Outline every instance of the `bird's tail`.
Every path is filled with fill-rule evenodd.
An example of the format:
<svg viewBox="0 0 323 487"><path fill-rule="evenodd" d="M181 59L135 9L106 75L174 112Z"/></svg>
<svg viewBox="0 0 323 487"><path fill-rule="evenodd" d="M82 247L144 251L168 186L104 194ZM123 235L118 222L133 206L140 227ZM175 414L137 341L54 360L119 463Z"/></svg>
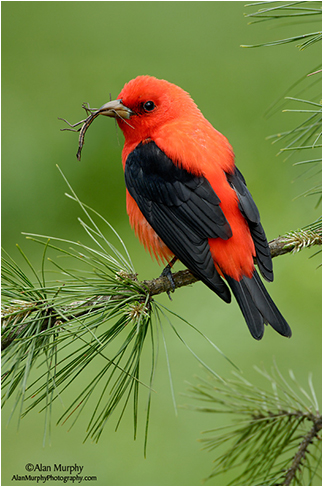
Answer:
<svg viewBox="0 0 323 487"><path fill-rule="evenodd" d="M255 339L260 340L264 333L264 324L269 324L280 334L289 338L292 333L288 324L269 295L256 270L255 270L251 278L245 276L238 282L231 277L226 275L225 277L238 303L243 314L251 334Z"/></svg>

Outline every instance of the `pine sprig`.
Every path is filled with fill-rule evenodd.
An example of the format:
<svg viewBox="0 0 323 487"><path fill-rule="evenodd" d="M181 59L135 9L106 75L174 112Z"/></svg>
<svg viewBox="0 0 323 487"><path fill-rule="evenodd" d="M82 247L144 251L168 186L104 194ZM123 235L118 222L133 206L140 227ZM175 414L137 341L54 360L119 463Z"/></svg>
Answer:
<svg viewBox="0 0 323 487"><path fill-rule="evenodd" d="M310 247L314 245L322 245L322 229L317 231L313 231L312 229L306 229L300 230L296 232L292 232L288 233L285 237L286 243L285 247L293 247L292 253L298 252L306 247Z"/></svg>
<svg viewBox="0 0 323 487"><path fill-rule="evenodd" d="M33 241L46 245L46 249L54 249L83 263L87 263L95 270L93 275L84 271L66 269L50 259L51 263L65 276L69 276L70 280L65 279L52 285L50 284L38 289L38 294L35 294L35 288L16 263L11 258L3 260L3 295L5 299L2 311L2 350L6 349L12 342L23 338L23 330L36 320L35 313L41 312L51 319L52 324L60 325L65 322L86 317L100 312L111 304L114 306L119 299L125 307L124 313L139 323L142 317L147 315L146 305L147 299L162 293L169 293L173 291L172 283L165 277L161 277L148 281L138 281L136 273L129 273L123 269L117 271L117 267L110 270L111 274L107 273L106 263L101 269L95 250L75 242L67 242L76 248L81 247L79 251L65 250L51 243L45 236L43 241L33 236ZM298 252L303 249L322 245L322 218L302 229L290 232L269 242L269 246L272 258L292 252ZM195 283L199 280L187 269L173 274L175 289ZM21 300L22 296L29 297L31 301ZM46 298L39 299L39 291L41 296L46 294ZM45 331L44 323L41 328L41 333ZM95 254L95 261L91 260ZM111 255L107 258L111 262ZM63 238L58 240L64 242ZM24 285L20 283L21 278Z"/></svg>
<svg viewBox="0 0 323 487"><path fill-rule="evenodd" d="M317 179L317 183L298 196L318 196L317 207L321 201L322 197L321 175L322 161L321 151L322 147L322 108L321 91L312 99L296 96L286 96L285 100L294 104L294 108L285 108L283 112L293 112L296 123L294 127L289 130L268 137L273 144L283 142L284 146L280 149L279 154L285 154L285 160L293 156L296 160L294 166L300 166L304 168L302 175L308 178L313 177ZM267 2L258 2L246 5L250 7L258 7L260 10L244 15L253 20L249 23L254 23L266 21L273 21L278 22L282 19L290 25L296 24L298 29L302 26L307 27L309 21L321 22L322 14L322 2L308 1L285 2L269 1ZM241 47L266 47L298 42L297 46L301 51L322 41L322 30L318 32L301 33L292 37L288 37L277 40ZM308 77L313 75L316 79L314 83L320 81L321 69L321 64L314 68L302 78L290 87L290 91L298 85L300 81L305 81L306 86L302 92L310 89L313 84Z"/></svg>
<svg viewBox="0 0 323 487"><path fill-rule="evenodd" d="M307 225L301 229L294 231L289 232L283 236L280 237L268 243L270 247L272 256L276 256L291 252L294 253L301 251L303 249L318 245L321 246L322 244L322 219L321 217L311 224Z"/></svg>
<svg viewBox="0 0 323 487"><path fill-rule="evenodd" d="M3 404L16 392L13 410L19 407L19 416L21 416L26 402L30 404L25 410L23 415L41 403L44 410L91 364L93 359L100 357L102 364L102 368L90 385L86 387L77 399L78 403L74 401L64 414L62 420L66 420L72 411L82 410L92 393L104 378L104 391L111 379L116 378L112 386L115 390L105 408L107 417L127 393L126 404L131 391L137 389L137 384L142 383L139 377L139 363L142 350L142 346L151 324L151 315L147 300L136 282L130 277L113 276L114 269L109 268L106 262L94 252L82 247L82 254L75 252L75 258L89 263L95 271L88 276L78 275L77 270L64 270L65 277L64 282L50 282L38 288L38 294L47 296L46 300L34 295L32 285L25 279L26 285L17 292L34 299L29 301L10 300L3 310L3 345L5 349L3 355ZM23 272L18 268L10 265L10 287L4 290L5 295L12 297L18 288L15 283L15 277L21 278ZM46 368L31 385L29 378L32 367L41 355L40 367ZM107 355L104 349L120 336L126 336L119 349ZM103 431L98 417L89 433L97 440ZM104 323L115 322L106 330L102 331ZM47 248L58 248L47 243ZM70 355L64 356L65 350Z"/></svg>
<svg viewBox="0 0 323 487"><path fill-rule="evenodd" d="M251 20L249 24L257 23L267 21L278 21L282 19L290 23L295 20L298 26L302 22L306 25L308 21L315 22L321 21L322 9L322 4L318 1L303 1L287 2L267 1L248 4L245 7L258 7L265 4L257 11L244 15ZM306 33L276 40L252 45L243 45L242 47L254 48L255 47L268 47L297 42L297 46L299 50L303 50L322 40L322 31L313 31L315 32Z"/></svg>
<svg viewBox="0 0 323 487"><path fill-rule="evenodd" d="M124 243L114 230L101 216L79 201L74 192L72 198L80 205L89 222L79 221L92 241L92 246L57 238L29 234L28 238L44 248L41 271L37 273L23 251L19 249L35 280L35 285L15 261L4 252L3 258L2 357L2 398L3 406L13 397L12 415L18 409L19 419L36 407L45 412L48 427L51 423L52 406L76 380L79 385L79 393L59 418L58 423L67 423L73 426L84 410L90 411L86 437L98 441L108 420L113 416L117 417L116 429L128 407L132 401L134 424L134 437L136 437L139 412L139 397L145 391L147 395L147 403L144 447L146 452L149 418L159 341L162 334L169 371L170 367L162 321L166 321L177 336L198 360L202 363L171 322L170 317L175 314L154 301L153 296L171 289L167 278L156 279L149 288L149 281L139 282ZM109 241L100 228L103 221L119 242L120 251ZM141 367L143 352L151 347L150 371ZM176 315L177 319L191 327L220 353L217 347L189 322ZM45 262L49 262L54 267L55 279L49 280ZM95 370L88 384L82 382L83 372ZM60 263L52 257L53 252L68 259L69 265ZM179 276L174 278L178 286L187 284L187 278ZM37 363L39 370L36 379L32 380L31 372ZM98 224L94 221L94 215L102 223ZM217 374L204 364L212 374Z"/></svg>
<svg viewBox="0 0 323 487"><path fill-rule="evenodd" d="M273 139L273 144L280 142L284 142L284 147L281 148L278 154L285 154L285 161L293 155L297 160L293 165L305 168L301 176L309 178L314 177L318 179L318 183L305 191L300 196L309 196L314 195L319 196L318 204L320 203L322 190L321 180L322 160L321 154L322 146L322 104L307 100L299 99L292 97L286 97L287 100L296 101L301 108L294 109L284 109L283 112L292 112L296 114L304 114L304 119L295 127L290 130L268 137L268 139ZM308 109L309 105L312 108Z"/></svg>
<svg viewBox="0 0 323 487"><path fill-rule="evenodd" d="M156 364L158 337L161 332L166 347L162 322L167 321L174 332L200 363L216 376L216 372L211 370L194 352L181 336L168 317L175 314L155 302L153 297L160 293L172 291L169 279L162 277L149 281L139 282L131 264L126 265L124 257L118 261L118 251L113 255L104 250L100 227L88 227L88 234L93 236L99 248L92 248L79 242L64 241L70 248L61 247L64 240L38 236L28 237L44 247L42 262L44 268L45 256L52 250L79 263L82 269L72 269L61 265L50 257L47 257L56 270L57 279L45 282L46 270L41 268L40 278L32 267L33 274L37 276L35 285L9 256L3 258L3 307L2 311L3 387L3 405L15 394L13 410L19 409L19 416L24 416L37 406L47 414L49 425L52 405L74 381L80 380L84 371L90 369L94 359L101 362L89 384L80 386L80 393L66 409L58 422L74 424L86 407L92 410L86 436L98 441L108 420L119 409L118 426L132 396L134 416L134 437L137 431L139 390L144 388L147 393L146 440ZM321 222L319 221L307 228L276 239L269 244L273 256L320 244L322 237ZM151 371L143 377L140 371L141 355L148 342L151 347ZM186 269L174 274L175 288L190 284L198 280ZM29 374L37 362L40 369L37 379L31 382ZM222 352L187 321L176 315L181 320L205 338L217 351ZM170 367L167 351L165 347L169 373ZM21 250L22 257L32 266ZM113 245L108 245L110 253Z"/></svg>
<svg viewBox="0 0 323 487"><path fill-rule="evenodd" d="M320 474L321 446L321 436L322 420L310 375L309 380L309 393L298 383L290 371L291 386L275 366L270 374L264 370L256 369L270 384L270 390L257 387L235 372L232 380L219 380L215 378L208 380L199 379L200 383L190 388L190 397L208 403L205 407L192 407L200 412L233 415L234 421L218 428L204 432L209 437L202 440L208 450L214 450L227 444L226 450L215 459L213 472L208 479L224 473L238 471L227 485L312 485Z"/></svg>
<svg viewBox="0 0 323 487"><path fill-rule="evenodd" d="M108 420L118 414L117 428L130 402L133 402L134 434L136 438L139 410L139 396L144 390L147 395L147 405L145 435L145 450L147 439L149 419L159 342L163 342L171 381L170 365L163 327L164 321L199 362L216 377L217 375L194 351L171 322L171 316L192 328L216 350L224 355L214 344L189 322L156 302L153 297L164 292L170 293L173 289L170 281L165 277L139 282L128 252L122 240L108 222L80 201L69 185L72 195L68 196L80 206L87 220L78 219L93 244L89 245L58 238L30 234L26 237L43 247L40 272L36 271L22 249L17 248L33 276L34 283L15 261L7 253L3 254L2 361L3 368L2 393L3 406L13 397L12 415L16 409L20 418L36 407L46 413L47 426L51 424L52 406L75 381L80 381L79 393L57 421L73 426L84 410L90 411L86 437L98 441ZM281 255L294 250L321 243L321 224L317 222L309 229L270 241L272 256ZM173 274L175 288L191 284L198 280L187 270ZM149 345L151 349L150 371L141 367L142 355ZM101 229L104 224L117 241L117 245L112 244ZM89 370L94 372L88 384L82 382L83 372ZM50 274L45 267L46 261L51 264L55 278L49 279ZM36 379L31 379L31 372L37 363L39 369ZM53 258L53 254L65 258L62 265L62 259ZM173 399L175 404L173 389L171 385ZM97 365L93 368L94 359Z"/></svg>

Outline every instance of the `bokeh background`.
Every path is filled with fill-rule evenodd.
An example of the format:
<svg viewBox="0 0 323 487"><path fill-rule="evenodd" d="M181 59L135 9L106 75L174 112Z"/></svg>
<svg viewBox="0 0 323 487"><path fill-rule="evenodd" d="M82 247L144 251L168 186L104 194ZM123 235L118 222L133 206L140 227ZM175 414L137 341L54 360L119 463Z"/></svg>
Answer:
<svg viewBox="0 0 323 487"><path fill-rule="evenodd" d="M56 117L63 117L74 123L85 116L80 105L86 101L97 107L117 96L125 82L140 74L148 74L174 82L190 93L204 114L216 128L227 136L234 148L237 163L259 208L269 240L313 221L320 215L313 198L294 198L304 190L304 183L299 170L281 156L277 157L278 147L270 144L266 136L295 126L295 118L278 110L269 118L263 117L266 110L296 80L318 64L319 46L300 53L294 45L256 49L242 49L240 44L254 44L295 34L295 28L270 24L249 25L242 13L250 10L241 2L2 2L2 245L19 262L18 242L36 268L40 268L42 249L21 235L22 231L85 241L86 237L77 220L81 210L65 196L66 185L56 167L57 163L80 198L108 219L122 237L130 252L140 279L149 279L159 275L160 269L139 244L129 227L125 207L125 190L121 163L122 135L109 118L98 118L87 134L81 162L76 161L77 135L59 130L65 125ZM70 432L66 426L53 426L64 409L58 401L54 408L51 441L43 447L44 414L34 410L19 422L15 414L9 422L10 404L2 412L2 485L11 485L13 474L24 475L27 462L49 465L56 463L84 465L83 475L97 475L97 485L198 485L211 471L215 453L203 451L197 440L203 431L221 425L224 419L183 408L175 415L171 395L165 354L161 346L152 406L147 459L143 457L145 402L140 407L138 439L133 441L132 414L129 410L116 433L113 417L98 444L82 443L90 412L84 413ZM275 259L275 282L267 287L293 329L293 337L288 341L269 329L260 343L252 339L236 304L225 305L201 283L176 291L171 303L164 296L158 299L199 328L242 370L246 377L261 386L263 381L253 370L254 365L271 368L274 358L283 374L293 370L298 380L306 386L309 371L313 372L315 389L320 397L321 371L321 272L318 258L309 259L314 250ZM177 405L195 404L184 395L195 374L207 377L194 357L170 329L165 328ZM224 377L229 377L233 367L190 328L178 324L180 332L196 353L211 367ZM77 386L62 397L67 406L77 393ZM206 483L225 485L229 478L222 477Z"/></svg>

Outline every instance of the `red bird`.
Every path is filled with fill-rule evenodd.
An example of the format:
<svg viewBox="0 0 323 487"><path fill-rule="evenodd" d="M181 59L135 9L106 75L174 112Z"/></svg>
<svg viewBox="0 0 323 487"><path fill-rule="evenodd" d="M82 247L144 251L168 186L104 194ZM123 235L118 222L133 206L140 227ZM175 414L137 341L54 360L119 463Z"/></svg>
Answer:
<svg viewBox="0 0 323 487"><path fill-rule="evenodd" d="M127 210L131 225L142 243L158 261L169 261L175 256L196 276L227 303L231 301L230 287L240 307L252 335L256 339L262 339L265 324L269 324L281 335L291 337L291 329L268 294L254 266L254 258L262 275L268 282L273 280L272 262L269 247L260 219L258 210L246 185L245 179L235 165L233 151L227 139L206 120L188 93L174 84L148 76L139 76L125 85L117 99L102 106L97 112L115 118L125 137L125 141L122 156L127 192Z"/></svg>

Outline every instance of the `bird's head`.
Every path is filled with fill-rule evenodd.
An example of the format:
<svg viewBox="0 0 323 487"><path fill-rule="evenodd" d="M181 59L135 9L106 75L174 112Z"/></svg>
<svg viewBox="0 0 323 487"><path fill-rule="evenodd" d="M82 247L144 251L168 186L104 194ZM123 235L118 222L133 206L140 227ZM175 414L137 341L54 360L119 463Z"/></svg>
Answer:
<svg viewBox="0 0 323 487"><path fill-rule="evenodd" d="M116 100L108 102L100 108L100 113L104 115L116 118L117 122L124 133L126 140L136 139L140 138L142 140L153 136L156 130L175 119L180 120L184 120L189 112L191 117L193 112L200 115L199 110L187 92L172 83L149 76L139 76L126 84L120 93Z"/></svg>

